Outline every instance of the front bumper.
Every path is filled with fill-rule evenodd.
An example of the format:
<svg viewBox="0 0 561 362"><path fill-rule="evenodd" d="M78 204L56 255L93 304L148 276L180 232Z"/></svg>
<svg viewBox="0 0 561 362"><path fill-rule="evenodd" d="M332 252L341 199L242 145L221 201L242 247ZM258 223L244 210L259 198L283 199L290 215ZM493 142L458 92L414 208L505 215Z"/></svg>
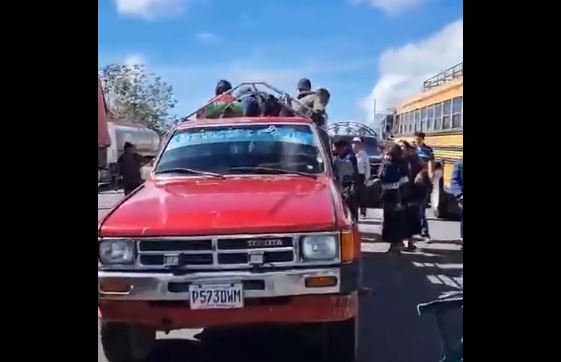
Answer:
<svg viewBox="0 0 561 362"><path fill-rule="evenodd" d="M189 301L189 283L243 282L244 299L259 298L268 298L317 294L334 294L345 292L346 286L342 287L341 268L334 268L326 268L274 271L259 273L248 271L197 272L183 275L175 275L170 273L118 272L98 271L98 294L100 300L155 301ZM328 287L307 287L305 282L307 278L319 276L335 277L337 281L336 285ZM101 291L100 284L112 281L116 281L130 285L129 292L107 293ZM347 278L342 278L344 283Z"/></svg>
<svg viewBox="0 0 561 362"><path fill-rule="evenodd" d="M204 328L218 326L238 326L260 324L293 324L330 322L347 320L357 315L358 305L358 296L357 291L349 294L325 295L312 295L246 300L245 307L238 309L211 309L193 310L189 308L188 303L182 303L170 301L163 302L131 301L100 300L98 306L101 320L107 322L119 322L134 325L142 325L165 331L169 330L189 328Z"/></svg>
<svg viewBox="0 0 561 362"><path fill-rule="evenodd" d="M314 323L346 320L356 315L358 306L357 281L358 264L350 264L341 267L275 271L259 273L246 271L199 272L183 275L164 273L98 272L98 284L112 280L129 283L131 287L129 293L117 294L110 294L99 292L99 316L103 321L118 322L148 326L161 330L169 330L187 328L201 328L213 326L230 326L267 323L283 324L300 323ZM188 287L190 283L212 283L215 282L242 282L244 294L244 307L234 309L212 309L194 310L190 308ZM337 284L330 287L306 287L306 277L329 276L337 278Z"/></svg>

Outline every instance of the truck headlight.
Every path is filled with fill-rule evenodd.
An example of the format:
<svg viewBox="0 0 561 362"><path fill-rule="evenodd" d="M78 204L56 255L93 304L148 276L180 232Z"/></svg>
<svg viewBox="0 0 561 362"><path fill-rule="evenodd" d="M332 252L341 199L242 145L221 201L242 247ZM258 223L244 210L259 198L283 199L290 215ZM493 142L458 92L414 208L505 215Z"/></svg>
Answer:
<svg viewBox="0 0 561 362"><path fill-rule="evenodd" d="M316 235L314 236L306 236L302 238L302 257L306 260L310 261L327 260L332 260L337 258L338 249L337 244L337 238L332 235Z"/></svg>
<svg viewBox="0 0 561 362"><path fill-rule="evenodd" d="M134 262L135 252L134 242L132 240L120 239L114 240L104 240L99 243L99 257L100 261L104 264L130 264Z"/></svg>

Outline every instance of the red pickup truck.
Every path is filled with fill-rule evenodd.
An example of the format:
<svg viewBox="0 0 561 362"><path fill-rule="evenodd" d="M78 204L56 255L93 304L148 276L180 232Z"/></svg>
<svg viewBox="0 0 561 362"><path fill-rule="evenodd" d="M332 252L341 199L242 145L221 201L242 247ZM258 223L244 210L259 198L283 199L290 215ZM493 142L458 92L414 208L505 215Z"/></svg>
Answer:
<svg viewBox="0 0 561 362"><path fill-rule="evenodd" d="M321 348L328 361L347 362L356 361L358 296L360 273L360 235L347 210L335 183L330 156L321 144L319 131L310 119L299 117L262 117L258 118L228 118L184 122L173 130L156 162L149 180L115 207L99 224L98 289L102 344L107 358L113 362L144 358L150 351L156 332L176 329L242 326L265 323L283 325L305 324L323 335Z"/></svg>

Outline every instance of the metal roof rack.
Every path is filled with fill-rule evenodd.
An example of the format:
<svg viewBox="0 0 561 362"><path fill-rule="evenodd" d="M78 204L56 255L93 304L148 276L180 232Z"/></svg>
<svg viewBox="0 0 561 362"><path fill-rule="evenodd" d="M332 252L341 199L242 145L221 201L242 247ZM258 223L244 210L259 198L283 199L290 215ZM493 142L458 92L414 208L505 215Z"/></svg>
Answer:
<svg viewBox="0 0 561 362"><path fill-rule="evenodd" d="M378 138L378 133L372 128L365 124L361 122L353 121L341 121L328 124L327 129L328 134L333 137L336 136L362 136L373 137Z"/></svg>
<svg viewBox="0 0 561 362"><path fill-rule="evenodd" d="M244 90L248 88L254 93L265 94L269 94L276 93L278 99L279 99L281 106L289 110L294 114L302 117L309 118L309 115L313 110L285 92L274 87L265 82L243 82L220 96L227 95L229 94L234 96L236 101L241 99L247 92L242 92L234 93L238 90ZM201 107L184 117L183 117L182 122L186 122L194 120L190 117L200 115L202 111L219 97L212 98L212 99ZM298 110L293 107L294 103L298 105ZM302 112L303 108L306 112Z"/></svg>
<svg viewBox="0 0 561 362"><path fill-rule="evenodd" d="M423 91L429 90L435 87L448 82L461 76L463 76L463 62L458 64L441 72L423 82Z"/></svg>

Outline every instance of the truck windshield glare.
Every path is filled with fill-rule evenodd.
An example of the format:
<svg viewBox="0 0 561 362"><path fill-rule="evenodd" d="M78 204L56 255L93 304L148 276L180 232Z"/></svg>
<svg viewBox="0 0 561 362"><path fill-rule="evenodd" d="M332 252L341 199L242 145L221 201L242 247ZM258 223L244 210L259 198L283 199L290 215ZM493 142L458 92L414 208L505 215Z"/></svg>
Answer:
<svg viewBox="0 0 561 362"><path fill-rule="evenodd" d="M255 173L255 169L264 168L278 169L287 172L314 174L322 173L325 167L314 135L310 127L306 125L240 125L238 126L203 127L195 127L178 131L173 135L156 168L155 173L163 170L181 168L223 174Z"/></svg>

